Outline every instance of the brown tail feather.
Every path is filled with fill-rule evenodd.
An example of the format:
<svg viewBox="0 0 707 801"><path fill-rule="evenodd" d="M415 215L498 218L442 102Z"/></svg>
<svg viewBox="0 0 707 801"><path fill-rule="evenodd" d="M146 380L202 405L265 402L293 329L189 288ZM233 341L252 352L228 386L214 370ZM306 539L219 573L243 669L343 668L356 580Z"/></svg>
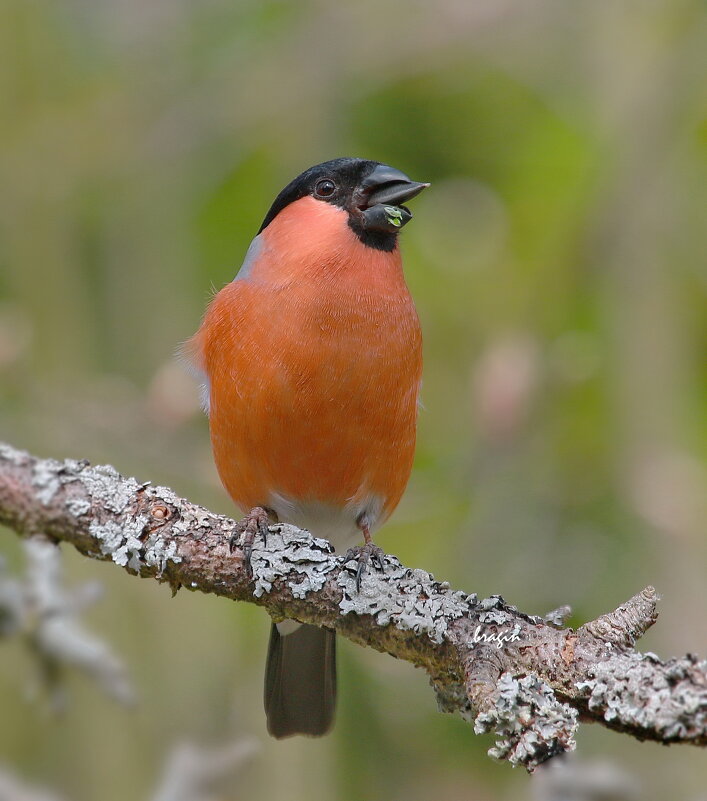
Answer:
<svg viewBox="0 0 707 801"><path fill-rule="evenodd" d="M264 700L269 734L279 739L297 734L319 736L327 733L332 726L336 700L336 678L335 633L330 630L304 624L290 634L281 635L273 623L271 630L265 677Z"/></svg>

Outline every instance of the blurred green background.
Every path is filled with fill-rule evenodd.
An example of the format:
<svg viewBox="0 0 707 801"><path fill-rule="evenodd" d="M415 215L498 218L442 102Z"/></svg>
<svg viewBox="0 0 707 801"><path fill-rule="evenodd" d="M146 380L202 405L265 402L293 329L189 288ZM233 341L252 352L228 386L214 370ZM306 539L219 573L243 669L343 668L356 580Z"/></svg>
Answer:
<svg viewBox="0 0 707 801"><path fill-rule="evenodd" d="M424 401L415 469L405 500L378 539L385 549L469 592L499 593L529 613L571 603L576 625L609 610L650 583L663 594L660 621L641 644L665 657L691 651L707 656L707 402L706 236L707 180L707 14L701 0L563 2L559 0L291 2L235 0L4 0L0 16L0 437L40 455L82 457L164 485L219 512L235 513L212 467L206 421L198 410L197 391L172 358L176 346L196 330L209 293L232 278L273 197L302 168L333 157L352 154L389 163L434 186L414 202L415 219L401 235L407 275L425 334ZM58 718L23 692L32 661L17 643L0 643L0 761L26 778L52 786L74 801L147 799L170 749L183 735L208 744L254 733L263 744L226 799L529 799L529 778L484 756L491 742L458 719L438 714L425 676L408 665L340 643L340 709L335 733L324 740L273 742L265 734L260 688L269 621L259 609L139 581L107 564L93 563L65 550L70 582L99 578L107 591L88 619L128 664L142 700L135 711L118 707L79 677L67 675L70 705ZM704 753L686 747L666 749L585 725L578 736L581 756L607 755L639 778L646 800L704 798L707 775ZM22 554L12 534L2 532L0 550L19 571Z"/></svg>

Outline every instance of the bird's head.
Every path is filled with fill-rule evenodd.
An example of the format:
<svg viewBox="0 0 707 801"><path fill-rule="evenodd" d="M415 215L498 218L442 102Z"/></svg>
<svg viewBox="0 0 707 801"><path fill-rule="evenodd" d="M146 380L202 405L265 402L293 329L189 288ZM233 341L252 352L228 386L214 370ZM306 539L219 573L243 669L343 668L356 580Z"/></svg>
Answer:
<svg viewBox="0 0 707 801"><path fill-rule="evenodd" d="M348 225L364 245L381 251L392 251L396 245L398 231L412 218L412 214L404 204L430 185L413 181L400 171L379 162L355 158L338 158L312 167L303 172L282 190L273 203L260 229L259 234L289 205L306 198L335 207L348 215Z"/></svg>

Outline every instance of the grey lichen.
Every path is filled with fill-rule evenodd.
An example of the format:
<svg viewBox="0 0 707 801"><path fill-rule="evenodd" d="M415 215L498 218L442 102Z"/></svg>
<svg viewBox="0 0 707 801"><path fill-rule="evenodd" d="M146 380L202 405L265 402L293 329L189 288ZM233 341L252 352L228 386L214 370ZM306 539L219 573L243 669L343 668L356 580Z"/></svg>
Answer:
<svg viewBox="0 0 707 801"><path fill-rule="evenodd" d="M641 728L653 728L663 741L703 736L707 727L707 680L703 681L701 688L695 688L694 674L707 675L707 661L700 662L693 656L667 662L665 671L655 670L660 661L654 654L624 654L593 666L590 671L594 679L577 683L578 690L590 691L588 708L603 711L604 720Z"/></svg>
<svg viewBox="0 0 707 801"><path fill-rule="evenodd" d="M4 442L0 442L0 460L7 462L15 466L21 466L28 457L28 454L15 448Z"/></svg>
<svg viewBox="0 0 707 801"><path fill-rule="evenodd" d="M383 573L371 568L366 572L359 592L356 588L355 576L357 564L353 559L347 565L348 569L340 572L337 582L343 593L340 609L342 614L372 615L379 626L394 625L401 630L411 630L418 634L427 634L434 643L441 643L444 639L450 622L473 610L477 602L476 596L457 591L452 591L447 584L436 582L431 574L423 570L406 568L394 557L386 556Z"/></svg>
<svg viewBox="0 0 707 801"><path fill-rule="evenodd" d="M175 540L166 540L158 534L152 533L144 542L142 551L144 563L149 566L156 566L158 569L158 575L162 575L169 561L176 562L181 562L182 560L178 553L178 546ZM139 560L139 554L135 556Z"/></svg>
<svg viewBox="0 0 707 801"><path fill-rule="evenodd" d="M573 750L576 746L574 737L577 729L577 711L568 705L559 702L548 685L532 674L517 678L505 672L498 680L490 708L476 716L474 730L478 734L494 731L499 738L488 752L490 756L500 760L504 759L515 765L522 765L531 771L540 764L557 754Z"/></svg>
<svg viewBox="0 0 707 801"><path fill-rule="evenodd" d="M89 468L81 471L78 478L92 498L103 505L108 510L121 514L135 497L136 492L144 488L145 484L140 484L133 478L123 478L112 466L104 465Z"/></svg>
<svg viewBox="0 0 707 801"><path fill-rule="evenodd" d="M79 498L69 498L66 502L66 508L74 517L80 517L88 513L91 509L91 504L88 500Z"/></svg>
<svg viewBox="0 0 707 801"><path fill-rule="evenodd" d="M190 505L188 514L182 516L172 524L172 531L175 536L188 535L191 539L199 540L203 532L208 531L213 524L214 515L201 507ZM182 502L173 491L163 487L154 487L149 492L156 498L178 508Z"/></svg>
<svg viewBox="0 0 707 801"><path fill-rule="evenodd" d="M503 597L499 595L492 595L487 598L481 599L478 603L478 609L481 611L488 611L496 609L502 609L505 604ZM515 609L515 607L509 607L509 609Z"/></svg>
<svg viewBox="0 0 707 801"><path fill-rule="evenodd" d="M179 562L178 547L175 539L165 540L157 530L144 537L152 521L144 514L129 515L125 513L135 502L138 493L146 490L148 485L137 482L134 478L124 478L111 466L88 467L83 463L72 463L71 480L78 481L95 504L122 517L118 520L94 518L89 525L89 533L98 542L101 554L110 557L117 564L139 572L143 566L158 568L158 574L162 573L169 561ZM73 515L79 517L87 513L92 507L92 502L85 498L72 497L66 499L66 508ZM171 491L164 488L150 488L149 493L157 499L176 504L179 498ZM186 523L180 528L186 532Z"/></svg>
<svg viewBox="0 0 707 801"><path fill-rule="evenodd" d="M563 605L549 612L543 616L542 620L550 625L554 627L561 628L570 617L572 614L572 608L568 605Z"/></svg>
<svg viewBox="0 0 707 801"><path fill-rule="evenodd" d="M145 517L140 516L132 520L119 523L111 519L103 523L96 520L92 520L89 527L89 532L100 544L101 553L106 556L110 556L115 563L121 566L127 566L138 571L141 565L143 544L140 538L148 522Z"/></svg>
<svg viewBox="0 0 707 801"><path fill-rule="evenodd" d="M46 459L35 464L32 473L32 484L37 490L37 497L40 502L45 505L49 505L54 497L61 487L60 474L62 467L61 463L52 459Z"/></svg>
<svg viewBox="0 0 707 801"><path fill-rule="evenodd" d="M255 582L254 597L261 597L272 590L273 584L279 580L286 580L295 598L304 599L308 593L320 590L325 584L327 575L336 565L331 559L332 547L326 540L317 538L306 532L289 525L278 525L270 528L267 540L267 549L259 548L257 541L250 560Z"/></svg>
<svg viewBox="0 0 707 801"><path fill-rule="evenodd" d="M53 459L44 459L36 462L32 468L32 484L37 490L37 499L46 506L50 504L63 485L75 481L87 463L79 460L67 459L61 462Z"/></svg>
<svg viewBox="0 0 707 801"><path fill-rule="evenodd" d="M509 625L513 623L513 618L508 613L498 610L482 611L478 617L480 623L485 624Z"/></svg>
<svg viewBox="0 0 707 801"><path fill-rule="evenodd" d="M89 533L99 542L101 553L105 556L110 556L115 563L139 572L143 566L158 567L158 574L163 573L169 561L180 562L182 557L178 555L178 545L174 539L167 540L155 532L146 537L144 535L150 521L145 515L140 515L119 523L113 520L102 522L93 519L89 526Z"/></svg>

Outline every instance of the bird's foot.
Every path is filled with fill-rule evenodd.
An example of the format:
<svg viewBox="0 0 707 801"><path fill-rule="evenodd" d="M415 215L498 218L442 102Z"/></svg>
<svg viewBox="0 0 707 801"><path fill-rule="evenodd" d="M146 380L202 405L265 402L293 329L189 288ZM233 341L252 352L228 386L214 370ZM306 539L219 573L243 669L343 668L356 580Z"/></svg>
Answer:
<svg viewBox="0 0 707 801"><path fill-rule="evenodd" d="M237 546L242 549L244 562L248 576L252 578L251 558L255 539L258 533L262 536L263 544L267 543L269 516L267 510L262 507L254 507L245 517L238 522L229 540L229 549L231 554Z"/></svg>
<svg viewBox="0 0 707 801"><path fill-rule="evenodd" d="M350 548L344 556L344 563L354 559L357 563L356 575L355 579L357 592L360 592L362 578L371 563L382 572L384 569L384 562L385 552L370 540L363 545Z"/></svg>

